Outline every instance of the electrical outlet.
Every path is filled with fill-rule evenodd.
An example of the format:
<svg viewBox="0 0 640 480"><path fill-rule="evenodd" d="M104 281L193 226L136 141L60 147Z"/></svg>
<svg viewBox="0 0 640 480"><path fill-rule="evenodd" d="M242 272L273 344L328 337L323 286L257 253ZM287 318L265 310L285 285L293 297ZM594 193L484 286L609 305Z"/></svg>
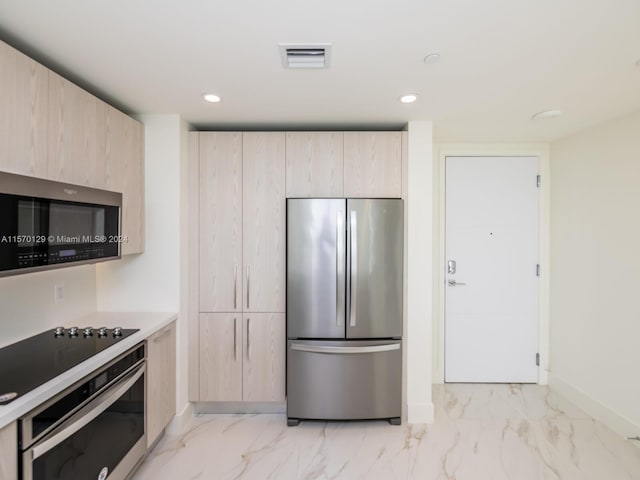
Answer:
<svg viewBox="0 0 640 480"><path fill-rule="evenodd" d="M54 288L54 302L57 304L63 302L65 298L65 288L64 284L59 284L61 285L55 285Z"/></svg>

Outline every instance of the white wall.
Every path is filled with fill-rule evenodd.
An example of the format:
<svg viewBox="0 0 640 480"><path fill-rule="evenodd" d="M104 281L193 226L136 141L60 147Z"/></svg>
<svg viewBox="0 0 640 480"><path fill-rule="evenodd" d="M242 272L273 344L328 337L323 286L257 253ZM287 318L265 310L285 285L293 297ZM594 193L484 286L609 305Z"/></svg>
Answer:
<svg viewBox="0 0 640 480"><path fill-rule="evenodd" d="M551 358L549 383L578 403L591 414L604 421L622 434L637 435L640 431L640 383L638 379L640 336L640 214L640 112L553 143L551 147L552 184L551 189Z"/></svg>
<svg viewBox="0 0 640 480"><path fill-rule="evenodd" d="M156 311L179 312L181 307L181 260L182 238L181 234L182 164L187 161L187 127L178 115L142 115L137 118L145 124L145 250L143 254L126 257L119 261L97 265L97 307L99 311ZM187 404L186 348L187 324L185 315L180 314L178 322L178 349L177 353L178 369L177 407L179 415Z"/></svg>
<svg viewBox="0 0 640 480"><path fill-rule="evenodd" d="M181 145L180 130L181 120L178 115L142 115L137 118L145 124L145 250L143 254L126 256L120 261L97 265L97 306L99 311L178 311L180 307L180 179L180 163Z"/></svg>
<svg viewBox="0 0 640 480"><path fill-rule="evenodd" d="M434 410L431 393L432 375L432 356L433 268L433 231L434 226L433 203L433 143L431 122L409 122L407 127L408 141L407 204L407 265L407 321L405 343L407 351L407 422L412 423L425 423L434 421Z"/></svg>
<svg viewBox="0 0 640 480"><path fill-rule="evenodd" d="M70 267L61 269L0 278L0 347L62 324L67 324L69 320L95 311L96 303L95 265ZM54 289L55 285L64 285L65 299L57 305L54 301Z"/></svg>

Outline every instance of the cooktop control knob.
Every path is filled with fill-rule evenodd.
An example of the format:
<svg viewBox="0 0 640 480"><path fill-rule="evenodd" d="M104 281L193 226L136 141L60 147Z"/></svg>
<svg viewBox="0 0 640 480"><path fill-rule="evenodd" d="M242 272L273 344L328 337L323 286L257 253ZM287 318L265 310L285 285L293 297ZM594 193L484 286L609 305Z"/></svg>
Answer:
<svg viewBox="0 0 640 480"><path fill-rule="evenodd" d="M69 330L69 336L72 337L76 337L78 334L78 327L70 327Z"/></svg>
<svg viewBox="0 0 640 480"><path fill-rule="evenodd" d="M107 328L105 327L100 327L98 330L98 336L101 338L103 338L107 336Z"/></svg>
<svg viewBox="0 0 640 480"><path fill-rule="evenodd" d="M89 337L93 336L93 328L91 327L86 327L83 329L83 333L84 337Z"/></svg>
<svg viewBox="0 0 640 480"><path fill-rule="evenodd" d="M64 336L65 331L64 327L56 327L54 331L54 335L56 338L59 337Z"/></svg>
<svg viewBox="0 0 640 480"><path fill-rule="evenodd" d="M115 327L113 330L113 336L116 337L121 337L122 335L122 327Z"/></svg>

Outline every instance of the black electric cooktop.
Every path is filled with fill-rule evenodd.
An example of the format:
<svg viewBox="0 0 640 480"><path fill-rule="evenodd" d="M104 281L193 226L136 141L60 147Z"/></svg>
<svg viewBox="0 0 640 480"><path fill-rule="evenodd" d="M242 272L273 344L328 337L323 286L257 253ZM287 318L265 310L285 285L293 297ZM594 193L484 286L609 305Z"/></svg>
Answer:
<svg viewBox="0 0 640 480"><path fill-rule="evenodd" d="M104 327L96 329L91 327L83 328L72 327L67 329L59 327L54 330L50 330L10 345L0 349L0 405L4 405L34 389L132 334L138 331L137 329L124 329L120 328L108 329Z"/></svg>

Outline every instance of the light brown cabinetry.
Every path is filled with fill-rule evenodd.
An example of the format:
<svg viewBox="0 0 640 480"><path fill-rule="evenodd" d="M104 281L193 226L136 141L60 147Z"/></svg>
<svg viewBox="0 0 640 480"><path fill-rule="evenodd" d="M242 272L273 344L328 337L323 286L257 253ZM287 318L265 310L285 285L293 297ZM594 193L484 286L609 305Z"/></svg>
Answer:
<svg viewBox="0 0 640 480"><path fill-rule="evenodd" d="M344 163L343 148L344 136L343 132L286 132L286 197L343 197L343 173Z"/></svg>
<svg viewBox="0 0 640 480"><path fill-rule="evenodd" d="M285 315L281 313L255 313L251 314L244 314L243 323L243 338L245 350L243 358L243 400L255 402L270 402L285 401L285 378L286 374L285 363L286 350L285 329Z"/></svg>
<svg viewBox="0 0 640 480"><path fill-rule="evenodd" d="M122 219L121 219L123 242L120 247L122 255L141 253L144 251L145 232L144 169L144 127L140 122L107 105L105 120L106 129L105 152L105 187L110 190L121 192L123 196Z"/></svg>
<svg viewBox="0 0 640 480"><path fill-rule="evenodd" d="M201 132L199 136L199 253L199 312L284 312L285 212L285 150L284 133L260 132L241 133L229 132Z"/></svg>
<svg viewBox="0 0 640 480"><path fill-rule="evenodd" d="M200 401L226 401L269 402L284 401L285 379L285 321L284 314L257 313L240 315L233 313L202 313L200 317Z"/></svg>
<svg viewBox="0 0 640 480"><path fill-rule="evenodd" d="M122 245L121 254L141 253L144 249L144 129L142 124L107 104L76 85L0 41L0 146L0 171L4 171L91 187L111 190L123 193L122 234L127 240Z"/></svg>
<svg viewBox="0 0 640 480"><path fill-rule="evenodd" d="M344 132L344 139L344 197L389 197L400 198L402 194L402 177L401 173L402 157L402 141L401 132Z"/></svg>
<svg viewBox="0 0 640 480"><path fill-rule="evenodd" d="M285 132L245 132L243 136L243 258L244 275L243 312L285 312L285 233L286 215L285 186Z"/></svg>
<svg viewBox="0 0 640 480"><path fill-rule="evenodd" d="M151 446L174 416L176 412L176 326L174 321L147 339L147 445Z"/></svg>
<svg viewBox="0 0 640 480"><path fill-rule="evenodd" d="M1 41L0 44L0 170L19 174L42 177L46 177L48 172L47 155L48 89L48 70L44 67Z"/></svg>
<svg viewBox="0 0 640 480"><path fill-rule="evenodd" d="M242 133L234 132L201 132L199 136L199 228L200 235L199 256L200 271L199 276L199 299L201 312L238 312L242 310L243 275L242 250L243 245L242 222L243 189L242 180Z"/></svg>
<svg viewBox="0 0 640 480"><path fill-rule="evenodd" d="M14 422L0 429L0 479L13 480L17 480L18 476L18 467L17 463L18 459L18 449L17 422Z"/></svg>
<svg viewBox="0 0 640 480"><path fill-rule="evenodd" d="M379 132L365 131L361 132L286 132L286 197L401 197L402 193L401 175L402 167L402 133L387 131Z"/></svg>
<svg viewBox="0 0 640 480"><path fill-rule="evenodd" d="M242 348L242 315L235 313L201 313L199 336L200 358L199 375L200 399L204 401L242 401L242 363L243 359Z"/></svg>
<svg viewBox="0 0 640 480"><path fill-rule="evenodd" d="M198 175L192 177L192 188L197 188L199 253L198 262L198 314L194 345L199 353L191 362L192 368L197 368L197 389L190 389L192 399L203 401L233 402L242 401L263 402L282 401L284 397L285 322L284 318L285 236L285 134L281 132L200 132L196 144L191 137L191 161L196 163Z"/></svg>
<svg viewBox="0 0 640 480"><path fill-rule="evenodd" d="M55 73L49 71L49 107L48 138L49 144L48 177L57 181L99 188L106 188L105 139L106 104L84 90Z"/></svg>

